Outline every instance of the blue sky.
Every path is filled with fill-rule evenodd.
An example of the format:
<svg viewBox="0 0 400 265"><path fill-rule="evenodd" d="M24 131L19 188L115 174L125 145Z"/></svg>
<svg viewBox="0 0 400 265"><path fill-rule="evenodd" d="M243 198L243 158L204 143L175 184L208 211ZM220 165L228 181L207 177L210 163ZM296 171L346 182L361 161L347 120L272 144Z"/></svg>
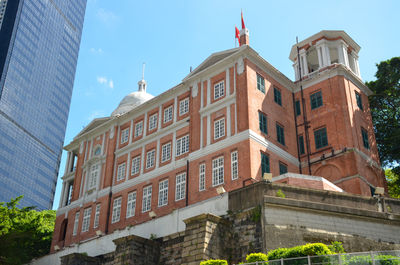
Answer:
<svg viewBox="0 0 400 265"><path fill-rule="evenodd" d="M376 70L375 63L400 55L400 23L398 17L400 1L346 0L329 1L313 0L296 1L246 0L197 0L144 1L132 0L88 0L72 99L65 140L66 145L94 118L109 116L125 95L137 90L137 82L141 79L142 63L146 63L145 79L148 83L148 94L157 95L179 83L189 72L191 66L195 68L212 53L235 47L234 30L235 25L240 29L240 12L242 8L246 26L250 32L250 46L275 67L292 80L294 75L291 61L287 58L297 35L300 41L322 30L345 30L361 47L359 58L361 75L364 81L373 81ZM58 208L62 182L60 178L64 174L66 155L64 150L53 208Z"/></svg>

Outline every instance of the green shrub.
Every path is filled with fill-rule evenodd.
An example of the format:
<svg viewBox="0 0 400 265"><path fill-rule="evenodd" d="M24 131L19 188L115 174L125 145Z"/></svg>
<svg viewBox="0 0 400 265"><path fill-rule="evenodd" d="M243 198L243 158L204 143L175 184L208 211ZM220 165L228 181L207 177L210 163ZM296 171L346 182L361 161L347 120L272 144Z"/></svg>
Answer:
<svg viewBox="0 0 400 265"><path fill-rule="evenodd" d="M343 247L343 246L342 242L336 241L332 242L331 241L331 245L328 245L328 247L334 255L335 254L342 253L346 253Z"/></svg>
<svg viewBox="0 0 400 265"><path fill-rule="evenodd" d="M372 265L372 260L370 255L366 255L362 256L354 256L346 259L344 263L346 265ZM374 257L375 261L376 264L385 265L400 265L400 258L395 256L387 255L378 255Z"/></svg>
<svg viewBox="0 0 400 265"><path fill-rule="evenodd" d="M266 254L262 253L251 253L246 256L246 260L248 264L249 263L260 261L267 261L268 259Z"/></svg>
<svg viewBox="0 0 400 265"><path fill-rule="evenodd" d="M284 193L284 191L283 193L281 189L280 189L276 192L276 196L281 198L285 198L286 196Z"/></svg>
<svg viewBox="0 0 400 265"><path fill-rule="evenodd" d="M267 255L268 260L272 260L284 258L292 258L309 256L324 255L329 255L333 254L331 250L324 244L320 243L315 243L311 244L308 244L294 247L290 248L281 248L270 251Z"/></svg>
<svg viewBox="0 0 400 265"><path fill-rule="evenodd" d="M199 264L202 265L228 265L228 262L225 260L206 260L208 261L203 261Z"/></svg>

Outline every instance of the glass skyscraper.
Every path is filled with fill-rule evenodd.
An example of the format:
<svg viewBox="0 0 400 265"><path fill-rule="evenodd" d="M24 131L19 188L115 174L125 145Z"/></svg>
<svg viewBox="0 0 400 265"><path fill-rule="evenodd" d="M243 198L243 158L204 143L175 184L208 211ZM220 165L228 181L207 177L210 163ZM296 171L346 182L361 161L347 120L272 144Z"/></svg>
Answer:
<svg viewBox="0 0 400 265"><path fill-rule="evenodd" d="M87 0L0 0L0 164L0 201L7 201L19 195L24 195L21 206L36 206L40 209L48 209L52 207L65 132L69 110Z"/></svg>

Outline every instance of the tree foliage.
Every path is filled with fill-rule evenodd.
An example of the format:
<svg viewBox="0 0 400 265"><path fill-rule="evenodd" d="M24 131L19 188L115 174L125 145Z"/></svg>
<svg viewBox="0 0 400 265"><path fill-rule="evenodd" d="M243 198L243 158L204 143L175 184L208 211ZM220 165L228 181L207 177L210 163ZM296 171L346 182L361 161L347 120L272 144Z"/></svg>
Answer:
<svg viewBox="0 0 400 265"><path fill-rule="evenodd" d="M42 256L49 253L55 223L56 215L54 210L35 211L33 207L25 207L21 209L16 208L23 196L20 196L7 203L0 202L0 264L23 264L28 262L33 258Z"/></svg>
<svg viewBox="0 0 400 265"><path fill-rule="evenodd" d="M391 197L400 199L400 175L394 173L392 170L388 169L384 171L386 172L385 173L388 185L388 192Z"/></svg>
<svg viewBox="0 0 400 265"><path fill-rule="evenodd" d="M373 91L373 95L369 97L371 113L373 121L378 149L383 166L386 167L392 168L392 173L397 176L397 180L400 175L400 57L395 57L391 59L377 64L376 81L367 82L366 85ZM390 186L395 184L398 185L399 181L389 181L389 185L389 190L395 188Z"/></svg>

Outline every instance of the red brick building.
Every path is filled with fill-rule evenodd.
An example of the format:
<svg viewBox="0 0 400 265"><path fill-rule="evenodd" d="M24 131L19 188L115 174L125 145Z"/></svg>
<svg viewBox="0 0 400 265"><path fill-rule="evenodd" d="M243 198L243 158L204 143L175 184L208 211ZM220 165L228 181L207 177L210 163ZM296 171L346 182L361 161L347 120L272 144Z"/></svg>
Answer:
<svg viewBox="0 0 400 265"><path fill-rule="evenodd" d="M265 172L275 177L290 172L323 177L347 192L370 196L376 187L385 187L385 180L381 169L371 121L367 96L371 93L360 78L357 56L360 48L344 31L323 31L293 46L290 56L295 70L296 82L292 81L272 66L249 46L248 30L241 31L241 47L212 54L177 85L156 97L147 94L145 80L139 81L139 91L127 95L110 117L95 119L74 138L65 148L68 152L66 171L63 178L63 190L58 211L52 246L52 251L84 241L170 214L176 209L186 207L260 180Z"/></svg>

